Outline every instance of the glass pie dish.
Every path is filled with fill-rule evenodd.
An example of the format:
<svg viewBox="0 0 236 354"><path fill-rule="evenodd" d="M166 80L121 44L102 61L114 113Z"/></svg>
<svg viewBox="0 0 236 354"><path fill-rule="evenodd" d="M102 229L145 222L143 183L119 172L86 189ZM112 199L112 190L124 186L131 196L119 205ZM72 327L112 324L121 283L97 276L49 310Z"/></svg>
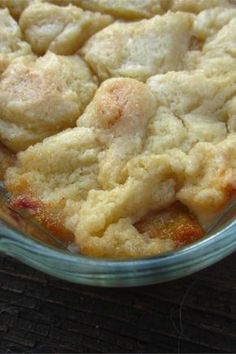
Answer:
<svg viewBox="0 0 236 354"><path fill-rule="evenodd" d="M0 187L0 251L18 259L28 265L34 268L59 278L76 283L96 286L115 287L119 287L140 286L164 282L184 277L209 266L222 259L236 250L236 237L235 200L229 205L227 209L214 226L208 231L207 236L200 240L175 252L169 252L158 256L139 259L124 260L97 259L75 254L76 250L73 245L60 241L36 222L30 216L12 209L8 203L8 196L2 185Z"/></svg>

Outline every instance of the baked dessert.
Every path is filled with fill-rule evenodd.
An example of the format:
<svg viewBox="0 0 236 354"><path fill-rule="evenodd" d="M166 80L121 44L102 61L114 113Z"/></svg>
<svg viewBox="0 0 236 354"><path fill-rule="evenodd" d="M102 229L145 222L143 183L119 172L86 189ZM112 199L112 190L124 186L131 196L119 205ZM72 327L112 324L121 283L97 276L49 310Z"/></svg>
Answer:
<svg viewBox="0 0 236 354"><path fill-rule="evenodd" d="M208 227L222 212L227 204L234 196L236 188L236 30L236 6L230 0L215 0L203 1L183 0L163 1L159 0L137 1L82 0L44 1L39 0L26 7L18 22L24 37L35 53L12 60L2 74L0 81L0 141L13 152L18 152L13 167L5 168L4 184L12 196L11 204L16 208L27 209L41 223L58 237L77 244L82 254L96 257L123 258L151 256L177 249L204 236Z"/></svg>

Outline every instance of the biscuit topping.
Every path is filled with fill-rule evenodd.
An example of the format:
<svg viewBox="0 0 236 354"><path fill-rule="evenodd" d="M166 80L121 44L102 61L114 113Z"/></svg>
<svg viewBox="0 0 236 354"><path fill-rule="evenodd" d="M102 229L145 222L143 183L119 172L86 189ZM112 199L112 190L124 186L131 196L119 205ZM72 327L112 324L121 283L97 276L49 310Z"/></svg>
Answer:
<svg viewBox="0 0 236 354"><path fill-rule="evenodd" d="M177 249L197 240L205 235L208 226L218 217L235 194L236 184L236 3L228 0L146 0L115 1L105 0L62 0L8 1L0 0L0 44L0 139L1 177L12 196L12 203L15 207L29 211L43 225L59 237L75 242L82 254L99 257L122 258L151 256ZM9 10L18 19L18 23L11 16ZM11 157L17 152L16 159Z"/></svg>

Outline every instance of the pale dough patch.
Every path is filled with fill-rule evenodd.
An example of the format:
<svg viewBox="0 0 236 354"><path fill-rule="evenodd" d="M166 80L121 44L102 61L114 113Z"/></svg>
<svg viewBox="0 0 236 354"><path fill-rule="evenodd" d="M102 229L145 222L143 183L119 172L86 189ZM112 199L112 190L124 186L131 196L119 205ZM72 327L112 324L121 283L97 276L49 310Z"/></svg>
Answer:
<svg viewBox="0 0 236 354"><path fill-rule="evenodd" d="M122 18L128 20L133 20L152 17L157 14L161 14L165 12L170 6L171 0L115 0L53 0L48 1L63 6L70 4L75 5L87 10L94 11L100 11L98 12L109 14L118 18Z"/></svg>
<svg viewBox="0 0 236 354"><path fill-rule="evenodd" d="M97 86L95 81L87 65L77 56L58 56L49 52L45 56L38 59L32 56L22 57L12 62L2 76L0 83L0 140L13 151L24 150L30 145L42 140L46 137L54 134L69 127L74 126L78 117L92 98Z"/></svg>
<svg viewBox="0 0 236 354"><path fill-rule="evenodd" d="M163 16L157 16L149 20L131 23L114 23L92 37L88 41L81 51L82 55L97 74L101 80L116 76L121 76L130 77L144 81L146 81L149 77L158 73L164 73L173 70L179 71L183 68L183 60L185 55L189 48L191 37L192 16L184 13L170 13Z"/></svg>
<svg viewBox="0 0 236 354"><path fill-rule="evenodd" d="M12 16L17 19L19 18L24 9L35 1L39 1L37 0L0 0L0 8L8 8Z"/></svg>
<svg viewBox="0 0 236 354"><path fill-rule="evenodd" d="M65 55L69 55L73 54L87 41L90 36L112 23L113 20L111 16L82 10L77 7L73 6L62 7L46 3L34 3L24 11L20 19L20 26L25 36L26 40L30 43L33 50L36 54L41 55L49 50L57 54Z"/></svg>
<svg viewBox="0 0 236 354"><path fill-rule="evenodd" d="M12 18L8 10L9 9L0 9L0 75L15 58L31 54L31 49L28 43L24 41L20 28L16 21Z"/></svg>

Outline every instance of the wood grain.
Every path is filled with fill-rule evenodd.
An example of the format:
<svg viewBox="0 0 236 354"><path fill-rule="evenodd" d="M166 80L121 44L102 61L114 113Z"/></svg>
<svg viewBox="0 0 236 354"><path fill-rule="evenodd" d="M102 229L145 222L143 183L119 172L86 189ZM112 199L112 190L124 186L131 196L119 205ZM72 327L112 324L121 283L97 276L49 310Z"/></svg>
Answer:
<svg viewBox="0 0 236 354"><path fill-rule="evenodd" d="M20 352L35 353L71 353L90 352L133 353L137 352L162 353L236 353L236 268L233 255L223 261L208 269L186 278L168 283L154 286L126 289L106 289L81 286L61 281L38 272L4 255L0 255L0 353Z"/></svg>

